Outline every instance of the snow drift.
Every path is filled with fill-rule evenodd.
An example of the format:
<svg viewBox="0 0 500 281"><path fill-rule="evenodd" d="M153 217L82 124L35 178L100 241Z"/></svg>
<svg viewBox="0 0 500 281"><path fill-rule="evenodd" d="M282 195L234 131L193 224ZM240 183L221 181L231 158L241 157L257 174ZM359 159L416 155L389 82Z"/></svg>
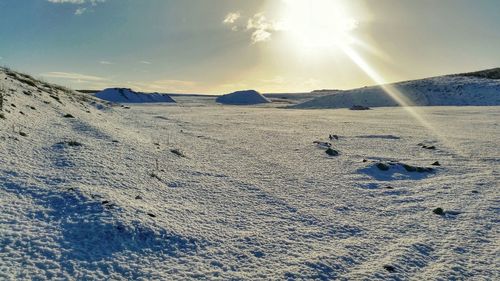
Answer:
<svg viewBox="0 0 500 281"><path fill-rule="evenodd" d="M258 92L254 90L248 90L244 91L239 91L229 94L221 96L216 99L216 102L223 104L240 105L249 105L266 103L270 103L271 101Z"/></svg>
<svg viewBox="0 0 500 281"><path fill-rule="evenodd" d="M419 106L493 106L500 105L500 80L494 79L496 74L500 69L493 69L491 70L461 74L436 77L390 84L388 86L393 87L403 94L405 99L408 100L410 105ZM381 86L374 86L344 91L337 91L331 95L321 97L293 106L293 108L349 108L355 106L382 107L399 106L399 104L387 94Z"/></svg>
<svg viewBox="0 0 500 281"><path fill-rule="evenodd" d="M109 88L95 94L95 96L103 100L118 103L176 103L168 94L164 94L154 93L151 94L136 92L130 89L122 88Z"/></svg>

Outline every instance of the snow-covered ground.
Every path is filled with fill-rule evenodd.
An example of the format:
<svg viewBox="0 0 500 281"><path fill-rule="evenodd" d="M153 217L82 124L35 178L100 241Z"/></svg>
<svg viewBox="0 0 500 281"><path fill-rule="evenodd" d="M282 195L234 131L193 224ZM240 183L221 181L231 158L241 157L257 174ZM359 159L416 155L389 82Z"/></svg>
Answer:
<svg viewBox="0 0 500 281"><path fill-rule="evenodd" d="M51 88L36 89L0 73L0 81L9 95L4 103L4 119L0 119L0 205L0 280L106 279L117 280L255 279L266 280L300 279L383 280L495 280L499 278L499 230L500 112L497 107L426 107L419 110L441 135L436 136L413 120L403 108L379 108L370 111L328 110L292 110L267 106L241 107L216 105L212 99L180 100L178 105L135 105L111 108L84 96ZM340 156L327 156L324 148L313 141L330 142ZM431 172L408 172L400 163L435 169ZM443 216L432 212L438 207L445 209ZM380 162L390 168L386 172L378 168ZM437 160L442 166L431 166Z"/></svg>
<svg viewBox="0 0 500 281"><path fill-rule="evenodd" d="M500 79L490 79L482 77L455 75L444 76L401 82L387 85L401 94L397 94L410 105L417 106L500 106ZM349 108L357 105L361 106L380 107L399 106L399 103L393 98L386 94L386 90L382 87L378 86L374 86L344 91L333 91L331 95L327 95L306 101L292 107L301 109L320 108ZM474 73L464 74L467 75Z"/></svg>

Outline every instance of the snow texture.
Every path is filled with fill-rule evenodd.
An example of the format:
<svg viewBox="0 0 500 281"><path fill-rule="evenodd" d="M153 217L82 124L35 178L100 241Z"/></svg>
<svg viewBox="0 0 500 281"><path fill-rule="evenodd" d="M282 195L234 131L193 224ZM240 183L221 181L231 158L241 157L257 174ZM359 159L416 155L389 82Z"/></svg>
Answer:
<svg viewBox="0 0 500 281"><path fill-rule="evenodd" d="M216 99L216 102L223 104L238 105L253 105L257 104L270 103L271 101L258 92L253 90L247 90L243 91L239 91L229 94L221 96Z"/></svg>
<svg viewBox="0 0 500 281"><path fill-rule="evenodd" d="M500 112L497 107L424 107L420 110L444 138L439 138L413 120L403 108L384 108L361 112L346 110L286 110L270 107L220 107L211 98L177 97L180 106L144 104L127 107L113 106L90 96L38 81L31 77L1 69L0 90L5 98L0 126L0 280L330 280L499 280ZM436 160L442 164L428 173L411 172L399 163L428 168ZM333 158L313 141L329 142L340 154ZM379 169L377 163L393 163L389 169ZM330 140L331 133L339 137ZM444 212L433 213L440 207Z"/></svg>
<svg viewBox="0 0 500 281"><path fill-rule="evenodd" d="M152 94L136 92L130 89L122 88L109 88L95 94L95 97L108 101L116 103L175 103L175 101L167 94L152 93Z"/></svg>
<svg viewBox="0 0 500 281"><path fill-rule="evenodd" d="M451 75L397 83L389 85L400 91L411 106L495 106L500 105L500 80L472 76L468 76L464 75ZM304 109L317 108L350 108L354 106L380 107L399 106L399 104L386 93L382 87L378 86L372 86L352 90L340 91L335 91L333 94L321 97L293 106L293 108L300 108Z"/></svg>

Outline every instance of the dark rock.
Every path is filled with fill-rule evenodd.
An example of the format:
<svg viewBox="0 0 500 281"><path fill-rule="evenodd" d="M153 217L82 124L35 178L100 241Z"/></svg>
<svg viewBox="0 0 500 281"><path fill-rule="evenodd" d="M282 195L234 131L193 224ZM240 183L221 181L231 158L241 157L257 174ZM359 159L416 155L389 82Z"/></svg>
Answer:
<svg viewBox="0 0 500 281"><path fill-rule="evenodd" d="M430 165L437 166L441 166L440 162L438 161L435 162Z"/></svg>
<svg viewBox="0 0 500 281"><path fill-rule="evenodd" d="M411 172L416 172L417 170L417 168L413 166L405 164L402 164L403 167L406 171Z"/></svg>
<svg viewBox="0 0 500 281"><path fill-rule="evenodd" d="M390 167L387 165L383 163L378 163L377 162L376 167L379 169L383 171L388 171Z"/></svg>
<svg viewBox="0 0 500 281"><path fill-rule="evenodd" d="M329 148L333 145L331 143L327 142L317 141L313 141L313 143L321 147Z"/></svg>
<svg viewBox="0 0 500 281"><path fill-rule="evenodd" d="M384 265L383 268L389 272L395 272L396 270L396 268L394 266L390 265Z"/></svg>
<svg viewBox="0 0 500 281"><path fill-rule="evenodd" d="M105 205L110 203L110 201L106 200L105 200L100 203L103 205Z"/></svg>
<svg viewBox="0 0 500 281"><path fill-rule="evenodd" d="M155 217L157 216L151 213L147 213L147 215L154 218Z"/></svg>
<svg viewBox="0 0 500 281"><path fill-rule="evenodd" d="M369 161L367 159L363 159L362 162L365 163Z"/></svg>
<svg viewBox="0 0 500 281"><path fill-rule="evenodd" d="M67 118L76 118L72 115L70 114L66 114L62 117Z"/></svg>
<svg viewBox="0 0 500 281"><path fill-rule="evenodd" d="M20 131L19 134L20 136L27 137L27 134L24 132Z"/></svg>
<svg viewBox="0 0 500 281"><path fill-rule="evenodd" d="M385 189L391 189L391 190L395 188L391 186L386 186Z"/></svg>
<svg viewBox="0 0 500 281"><path fill-rule="evenodd" d="M433 211L434 214L440 215L444 215L444 210L441 208L435 208Z"/></svg>
<svg viewBox="0 0 500 281"><path fill-rule="evenodd" d="M82 143L75 141L68 141L65 143L69 146L74 147L82 146Z"/></svg>
<svg viewBox="0 0 500 281"><path fill-rule="evenodd" d="M143 198L139 195L138 195L134 198L137 200L142 200Z"/></svg>
<svg viewBox="0 0 500 281"><path fill-rule="evenodd" d="M329 148L324 152L330 156L338 156L339 154L339 152L331 148Z"/></svg>

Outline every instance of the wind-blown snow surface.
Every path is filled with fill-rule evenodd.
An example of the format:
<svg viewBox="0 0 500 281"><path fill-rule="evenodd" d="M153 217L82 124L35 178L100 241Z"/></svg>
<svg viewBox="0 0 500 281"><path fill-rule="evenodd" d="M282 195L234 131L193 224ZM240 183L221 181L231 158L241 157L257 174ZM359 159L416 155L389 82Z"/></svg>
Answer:
<svg viewBox="0 0 500 281"><path fill-rule="evenodd" d="M470 76L451 75L390 84L396 89L399 90L408 101L410 105L423 106L495 106L500 105L500 80L474 77ZM318 98L293 106L295 108L349 108L356 105L372 107L378 107L399 106L399 104L394 100L379 86L375 86L343 91L338 91L333 94Z"/></svg>
<svg viewBox="0 0 500 281"><path fill-rule="evenodd" d="M0 72L0 80L12 96L7 96L5 119L0 119L0 205L0 279L77 279L181 280L190 279L262 279L437 280L442 279L494 280L499 278L499 141L499 107L441 107L421 109L448 141L446 145L410 119L403 108L386 108L363 112L340 110L303 111L268 108L204 106L178 107L135 105L130 109L89 106L68 94L59 93L61 104L44 91L6 79ZM411 174L399 169L385 173L372 166L379 161L394 160L427 167L436 160L442 164L433 174ZM328 134L338 134L339 140L331 141L341 156L329 157L313 141L328 141ZM447 213L442 217L431 212L441 206ZM421 149L420 142L436 146L435 150ZM394 273L384 269L386 265L394 266ZM24 90L33 91L33 96L23 95ZM186 157L172 153L173 148ZM69 113L76 118L62 118Z"/></svg>
<svg viewBox="0 0 500 281"><path fill-rule="evenodd" d="M253 90L247 90L243 91L239 91L221 96L216 99L216 102L223 104L238 105L253 105L257 104L270 103L271 101L267 98L258 92Z"/></svg>
<svg viewBox="0 0 500 281"><path fill-rule="evenodd" d="M150 94L135 92L130 89L122 88L109 88L95 94L95 97L108 101L118 103L175 103L175 101L167 94L152 93Z"/></svg>

